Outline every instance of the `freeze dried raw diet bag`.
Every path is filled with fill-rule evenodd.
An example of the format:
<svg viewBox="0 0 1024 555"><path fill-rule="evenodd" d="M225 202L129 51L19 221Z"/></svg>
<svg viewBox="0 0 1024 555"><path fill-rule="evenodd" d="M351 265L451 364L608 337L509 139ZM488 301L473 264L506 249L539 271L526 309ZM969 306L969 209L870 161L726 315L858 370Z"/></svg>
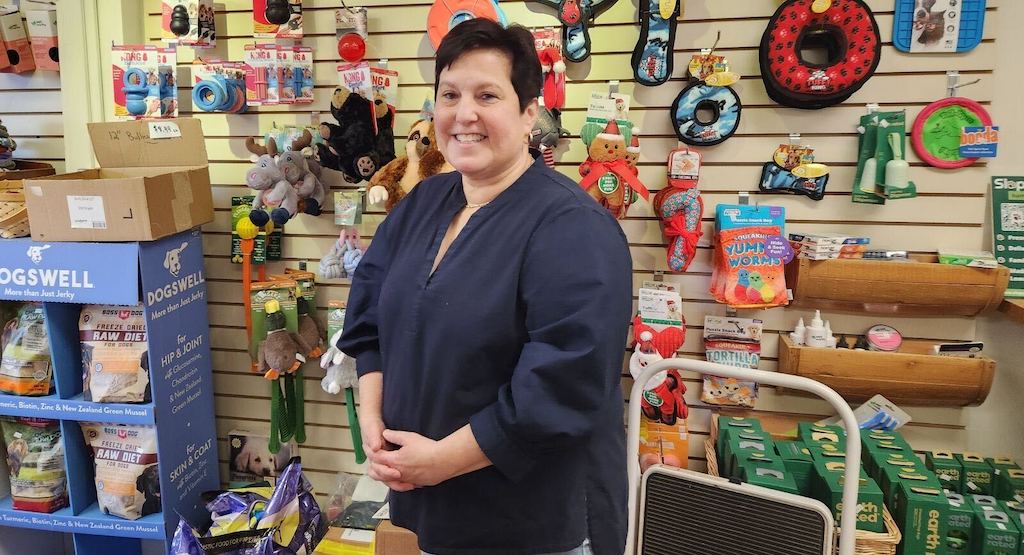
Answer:
<svg viewBox="0 0 1024 555"><path fill-rule="evenodd" d="M5 339L0 360L0 393L25 396L44 396L50 394L52 389L52 372L45 319L42 305L30 302L19 309L17 318L12 321L9 333L5 333Z"/></svg>
<svg viewBox="0 0 1024 555"><path fill-rule="evenodd" d="M44 513L51 513L67 506L66 475L59 422L54 420L7 416L0 419L10 477L12 503L13 509Z"/></svg>
<svg viewBox="0 0 1024 555"><path fill-rule="evenodd" d="M147 337L144 313L141 307L126 307L106 305L84 305L80 316L79 325L83 365L84 399L96 402L123 403L138 403L149 402L151 397L149 385Z"/></svg>
<svg viewBox="0 0 1024 555"><path fill-rule="evenodd" d="M81 423L86 443L91 447L95 464L95 482L99 506L105 513L132 520L161 511L161 503L158 467L156 428L149 426L137 426L91 423Z"/></svg>

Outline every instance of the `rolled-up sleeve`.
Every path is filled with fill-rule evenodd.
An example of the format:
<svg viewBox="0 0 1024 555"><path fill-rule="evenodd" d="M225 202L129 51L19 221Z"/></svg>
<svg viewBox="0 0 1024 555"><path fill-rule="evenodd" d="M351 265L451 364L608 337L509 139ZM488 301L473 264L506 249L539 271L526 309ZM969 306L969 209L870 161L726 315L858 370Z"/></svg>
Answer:
<svg viewBox="0 0 1024 555"><path fill-rule="evenodd" d="M536 463L538 456L557 450L577 448L589 437L596 423L609 421L601 416L607 410L622 410L620 382L624 343L631 309L632 271L628 244L617 222L598 207L580 203L568 206L541 223L529 241L520 277L519 296L525 311L525 322L528 335L510 382L501 387L496 401L471 417L470 424L474 437L491 462L508 478L515 481L522 478Z"/></svg>
<svg viewBox="0 0 1024 555"><path fill-rule="evenodd" d="M372 372L382 370L382 361L379 337L378 303L383 282L388 270L392 256L389 237L393 214L381 223L358 265L353 275L347 303L343 332L337 343L337 347L343 352L356 360L356 371L359 376Z"/></svg>

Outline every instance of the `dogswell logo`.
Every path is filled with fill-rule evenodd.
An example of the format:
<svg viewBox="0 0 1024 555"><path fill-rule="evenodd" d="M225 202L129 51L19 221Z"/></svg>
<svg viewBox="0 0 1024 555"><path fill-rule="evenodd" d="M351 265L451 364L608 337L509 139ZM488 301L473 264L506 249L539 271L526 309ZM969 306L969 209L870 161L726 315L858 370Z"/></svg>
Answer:
<svg viewBox="0 0 1024 555"><path fill-rule="evenodd" d="M50 248L50 245L44 245L40 246L33 246L29 247L26 253L30 260L35 264L41 263L43 259L42 254L43 251Z"/></svg>

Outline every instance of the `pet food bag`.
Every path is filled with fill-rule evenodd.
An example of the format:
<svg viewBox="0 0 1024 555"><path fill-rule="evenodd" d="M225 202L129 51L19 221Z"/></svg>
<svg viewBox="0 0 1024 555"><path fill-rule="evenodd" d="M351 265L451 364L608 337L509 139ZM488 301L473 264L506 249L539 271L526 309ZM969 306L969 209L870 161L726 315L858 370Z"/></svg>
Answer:
<svg viewBox="0 0 1024 555"><path fill-rule="evenodd" d="M0 426L6 448L6 454L10 477L12 505L13 509L44 513L51 513L67 506L66 475L59 421L24 417L0 417Z"/></svg>
<svg viewBox="0 0 1024 555"><path fill-rule="evenodd" d="M83 364L84 398L90 401L105 403L140 403L149 402L151 397L148 367L147 336L144 312L140 306L132 307L105 305L85 305L81 312L79 325Z"/></svg>
<svg viewBox="0 0 1024 555"><path fill-rule="evenodd" d="M157 436L155 427L91 423L81 424L87 446L91 446L95 465L95 482L99 506L103 512L131 520L161 511L161 504L157 450Z"/></svg>
<svg viewBox="0 0 1024 555"><path fill-rule="evenodd" d="M52 393L52 372L47 332L43 306L36 303L28 303L19 309L17 317L12 323L9 334L5 332L5 339L0 360L0 393L25 396L44 396Z"/></svg>

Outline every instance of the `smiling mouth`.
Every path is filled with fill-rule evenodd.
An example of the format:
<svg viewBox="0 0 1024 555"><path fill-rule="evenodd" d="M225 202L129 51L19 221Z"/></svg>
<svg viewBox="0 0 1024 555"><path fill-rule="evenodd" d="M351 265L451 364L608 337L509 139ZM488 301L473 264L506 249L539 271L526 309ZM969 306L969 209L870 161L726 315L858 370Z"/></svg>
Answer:
<svg viewBox="0 0 1024 555"><path fill-rule="evenodd" d="M478 134L456 134L454 136L457 142L461 144L472 144L480 142L486 138L484 135Z"/></svg>

